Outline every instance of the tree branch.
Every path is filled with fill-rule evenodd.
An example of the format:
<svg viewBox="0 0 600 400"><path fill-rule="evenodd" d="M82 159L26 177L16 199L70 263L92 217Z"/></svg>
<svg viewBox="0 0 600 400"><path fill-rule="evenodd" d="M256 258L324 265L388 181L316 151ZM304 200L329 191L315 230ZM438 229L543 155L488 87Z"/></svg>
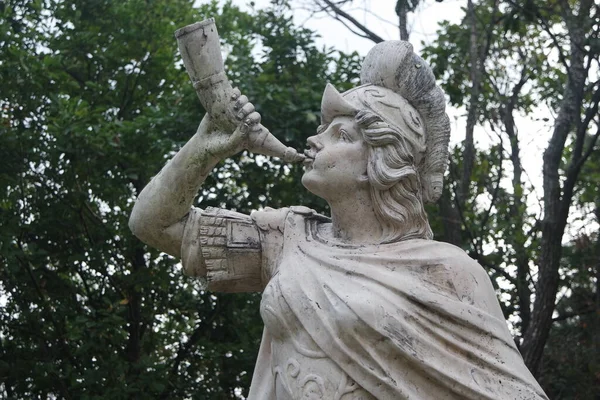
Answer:
<svg viewBox="0 0 600 400"><path fill-rule="evenodd" d="M595 307L589 307L589 308L581 310L575 312L565 313L558 316L552 319L553 322L557 322L566 320L578 316L590 314L596 312Z"/></svg>
<svg viewBox="0 0 600 400"><path fill-rule="evenodd" d="M572 193L580 172L584 164L592 153L600 133L600 125L597 132L592 138L591 142L584 154L583 149L587 130L591 121L598 113L600 98L600 88L597 89L592 98L592 105L586 111L583 121L577 127L575 147L570 165L567 169L566 180L564 186L562 201L563 211L570 205Z"/></svg>
<svg viewBox="0 0 600 400"><path fill-rule="evenodd" d="M17 240L17 244L23 255L23 258L16 256L17 259L27 272L28 275L41 302L41 307L46 317L54 327L57 335L56 342L58 343L58 347L63 351L65 356L70 362L71 367L79 371L80 369L78 364L73 356L65 339L64 330L62 326L60 326L54 317L54 313L51 309L48 303L47 298L39 285L31 267L33 266L28 259L22 244L20 240ZM60 389L65 399L69 400L71 399L65 379L56 373L57 379L60 385ZM68 369L66 365L64 369Z"/></svg>
<svg viewBox="0 0 600 400"><path fill-rule="evenodd" d="M592 138L590 143L587 149L579 161L577 165L578 172L579 171L580 171L583 165L587 160L593 151L600 135L600 122L598 122L597 125L597 130L593 137Z"/></svg>
<svg viewBox="0 0 600 400"><path fill-rule="evenodd" d="M462 223L464 229L468 235L473 249L470 255L474 258L481 264L486 267L495 271L506 279L510 282L514 284L515 282L514 278L500 267L487 262L484 257L482 253L479 249L479 243L476 239L466 223L466 219L463 212L461 205L457 200L457 188L455 187L453 188L454 194L455 205ZM452 167L450 170L452 174Z"/></svg>
<svg viewBox="0 0 600 400"><path fill-rule="evenodd" d="M493 192L491 201L489 207L488 207L480 224L481 230L487 225L492 210L496 204L497 197L500 189L503 172L503 158L504 157L500 156L498 177L497 178L495 187ZM479 245L482 246L482 240L483 235L480 235ZM503 148L501 141L500 145L501 149ZM502 154L502 150L501 150L500 154Z"/></svg>
<svg viewBox="0 0 600 400"><path fill-rule="evenodd" d="M555 34L551 30L551 28L547 20L543 18L540 12L536 9L535 15L538 19L542 26L545 32L549 35L551 39L554 43L555 47L558 52L559 60L565 69L567 76L569 73L569 66L566 57L563 52L558 40ZM523 11L523 7L519 4L512 0L507 0L507 2L520 11Z"/></svg>
<svg viewBox="0 0 600 400"><path fill-rule="evenodd" d="M354 33L360 36L371 40L377 44L385 40L362 24L349 14L336 5L333 1L327 0L322 0L335 14L333 17L337 20L345 25L349 29ZM342 18L349 22L361 31L363 32L363 34L359 34L351 29L342 19ZM321 6L319 0L315 0L316 4ZM324 6L322 10L327 10Z"/></svg>

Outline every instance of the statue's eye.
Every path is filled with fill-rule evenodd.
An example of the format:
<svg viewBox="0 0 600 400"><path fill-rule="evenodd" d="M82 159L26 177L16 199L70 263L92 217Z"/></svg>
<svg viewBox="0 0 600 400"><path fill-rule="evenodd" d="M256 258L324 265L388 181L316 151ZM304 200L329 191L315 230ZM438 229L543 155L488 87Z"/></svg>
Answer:
<svg viewBox="0 0 600 400"><path fill-rule="evenodd" d="M340 138L345 141L350 142L352 141L352 138L348 132L344 129L340 129L338 132Z"/></svg>

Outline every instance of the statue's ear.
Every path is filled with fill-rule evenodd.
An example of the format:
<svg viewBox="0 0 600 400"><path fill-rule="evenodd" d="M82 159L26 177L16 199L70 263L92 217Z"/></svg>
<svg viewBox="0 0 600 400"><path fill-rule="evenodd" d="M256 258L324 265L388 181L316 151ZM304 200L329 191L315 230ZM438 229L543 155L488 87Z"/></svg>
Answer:
<svg viewBox="0 0 600 400"><path fill-rule="evenodd" d="M336 90L334 86L328 83L323 93L321 107L321 116L322 124L329 124L335 117L342 116L355 116L357 109L353 106Z"/></svg>

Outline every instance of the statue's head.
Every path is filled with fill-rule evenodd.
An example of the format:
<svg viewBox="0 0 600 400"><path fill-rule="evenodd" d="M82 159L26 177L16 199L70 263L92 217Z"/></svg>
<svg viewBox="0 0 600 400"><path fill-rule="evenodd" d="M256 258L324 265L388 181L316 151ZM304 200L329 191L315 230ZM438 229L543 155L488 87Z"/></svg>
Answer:
<svg viewBox="0 0 600 400"><path fill-rule="evenodd" d="M441 197L444 171L447 163L450 126L445 110L445 96L436 84L430 68L422 59L413 53L412 46L406 42L392 41L381 43L373 48L364 61L361 77L362 85L341 94L332 85L327 85L322 100L322 123L316 136L311 137L308 142L312 152L319 153L320 147L328 151L326 162L321 162L321 154L315 162L315 170L309 167L302 181L308 189L325 198L329 195L350 196L344 190L352 187L352 182L356 180L356 190L369 190L374 211L383 228L383 242L412 238L431 238L432 234L423 205ZM327 192L319 193L319 178L327 181Z"/></svg>

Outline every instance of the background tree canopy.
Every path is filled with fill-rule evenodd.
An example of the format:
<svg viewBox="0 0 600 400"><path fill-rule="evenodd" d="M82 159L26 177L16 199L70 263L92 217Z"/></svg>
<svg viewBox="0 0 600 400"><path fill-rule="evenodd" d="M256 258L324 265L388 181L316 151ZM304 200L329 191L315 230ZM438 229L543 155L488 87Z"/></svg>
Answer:
<svg viewBox="0 0 600 400"><path fill-rule="evenodd" d="M361 57L315 46L315 33L292 24L289 1L276 1L267 9L244 12L227 2L194 5L193 0L0 0L0 267L0 397L11 399L178 398L218 399L239 398L247 394L262 330L258 309L259 295L222 295L203 292L198 283L182 276L177 261L141 244L129 231L126 225L135 196L166 161L193 133L204 114L177 55L174 29L208 17L216 18L225 51L228 76L252 100L263 117L263 124L289 145L300 149L318 124L321 92L328 81L341 90L357 85ZM529 367L536 372L551 398L593 399L600 390L600 239L597 234L566 237L562 234L577 217L589 224L600 221L600 162L596 149L599 93L598 71L600 7L591 1L465 1L467 12L463 25L442 24L438 39L424 51L452 102L468 110L467 139L454 149L446 189L441 204L428 210L437 237L462 247L488 269ZM300 187L301 167L244 154L219 164L199 195L201 203L246 212L262 207L303 204L325 212L325 204ZM556 115L544 166L545 189L541 215L526 207L532 192L522 176L522 134L515 128L515 113L527 114L538 101L547 102ZM474 149L475 126L484 126L497 133L498 141L487 150ZM324 2L318 5L342 7L352 1ZM414 8L402 6L395 11L414 12Z"/></svg>

